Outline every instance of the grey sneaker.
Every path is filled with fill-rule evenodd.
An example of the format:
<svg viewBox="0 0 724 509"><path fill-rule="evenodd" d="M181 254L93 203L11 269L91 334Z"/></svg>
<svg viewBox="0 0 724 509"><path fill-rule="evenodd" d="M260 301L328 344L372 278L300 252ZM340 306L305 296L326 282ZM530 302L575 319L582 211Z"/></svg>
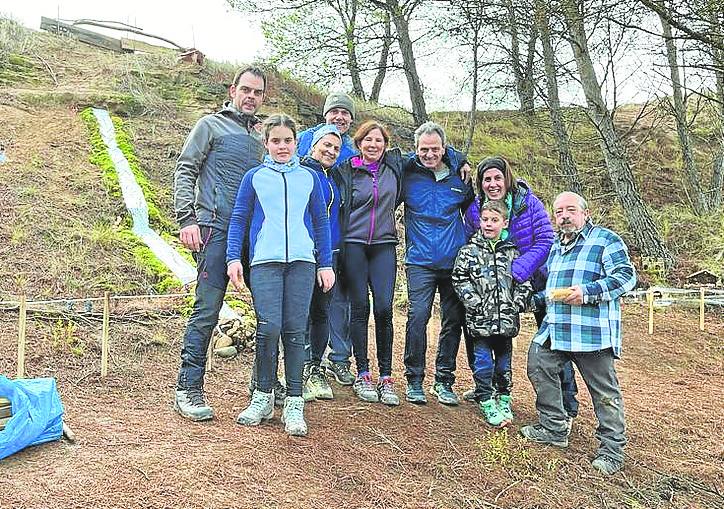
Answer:
<svg viewBox="0 0 724 509"><path fill-rule="evenodd" d="M316 398L312 387L309 383L312 366L311 364L305 364L302 375L302 399L306 402L314 401Z"/></svg>
<svg viewBox="0 0 724 509"><path fill-rule="evenodd" d="M617 472L623 468L623 461L618 460L610 457L606 455L598 455L592 462L593 468L605 475L611 475Z"/></svg>
<svg viewBox="0 0 724 509"><path fill-rule="evenodd" d="M281 380L277 380L273 390L275 398L274 399L274 405L280 407L284 406L284 401L286 397L286 387ZM251 379L248 386L248 392L251 397L256 389L256 380Z"/></svg>
<svg viewBox="0 0 724 509"><path fill-rule="evenodd" d="M463 400L472 403L478 403L475 399L475 390L474 388L465 391L462 396Z"/></svg>
<svg viewBox="0 0 724 509"><path fill-rule="evenodd" d="M362 375L358 375L355 380L353 387L355 394L362 400L368 402L379 402L379 396L377 391L373 385L370 374L367 373Z"/></svg>
<svg viewBox="0 0 724 509"><path fill-rule="evenodd" d="M274 411L274 397L272 393L264 393L259 390L255 390L252 396L249 406L239 414L236 420L238 424L249 426L255 426L260 424L264 420L268 420L272 419Z"/></svg>
<svg viewBox="0 0 724 509"><path fill-rule="evenodd" d="M307 424L304 419L304 398L297 396L296 397L288 396L285 401L281 419L285 426L285 432L292 436L306 436L308 432Z"/></svg>
<svg viewBox="0 0 724 509"><path fill-rule="evenodd" d="M318 366L311 366L308 378L305 384L305 389L308 387L311 393L315 399L330 400L334 397L331 387L330 387L322 368Z"/></svg>
<svg viewBox="0 0 724 509"><path fill-rule="evenodd" d="M421 382L408 382L406 390L405 397L406 401L416 404L427 404L427 399L422 386Z"/></svg>
<svg viewBox="0 0 724 509"><path fill-rule="evenodd" d="M529 425L525 426L520 429L520 434L530 441L537 443L551 445L557 447L564 448L568 446L568 439L567 435L558 435L553 433L545 428L540 424L536 424L534 425Z"/></svg>
<svg viewBox="0 0 724 509"><path fill-rule="evenodd" d="M386 376L381 378L377 387L377 391L379 394L379 400L384 404L390 406L396 406L400 405L400 400L395 390L393 377Z"/></svg>
<svg viewBox="0 0 724 509"><path fill-rule="evenodd" d="M326 374L331 374L338 384L345 386L352 386L355 382L355 376L351 373L349 364L342 362L330 362L326 370Z"/></svg>
<svg viewBox="0 0 724 509"><path fill-rule="evenodd" d="M430 389L430 393L437 397L438 401L442 404L450 406L456 406L459 404L459 400L458 396L454 393L450 385L445 383L439 382L435 382Z"/></svg>
<svg viewBox="0 0 724 509"><path fill-rule="evenodd" d="M211 420L214 415L213 409L207 404L203 390L200 388L192 388L194 389L176 390L175 394L174 409L182 416L193 421L202 421Z"/></svg>

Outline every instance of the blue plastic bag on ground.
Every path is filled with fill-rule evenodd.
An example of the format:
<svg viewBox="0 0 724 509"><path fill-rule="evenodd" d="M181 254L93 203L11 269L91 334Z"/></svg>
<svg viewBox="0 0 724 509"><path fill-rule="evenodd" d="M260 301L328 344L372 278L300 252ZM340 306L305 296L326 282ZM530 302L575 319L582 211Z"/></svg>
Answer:
<svg viewBox="0 0 724 509"><path fill-rule="evenodd" d="M0 397L4 397L10 400L12 407L12 418L7 422L4 430L0 432L0 460L29 446L60 439L62 432L63 423L62 418L64 411L56 386L56 381L52 378L44 378L12 380L0 375Z"/></svg>

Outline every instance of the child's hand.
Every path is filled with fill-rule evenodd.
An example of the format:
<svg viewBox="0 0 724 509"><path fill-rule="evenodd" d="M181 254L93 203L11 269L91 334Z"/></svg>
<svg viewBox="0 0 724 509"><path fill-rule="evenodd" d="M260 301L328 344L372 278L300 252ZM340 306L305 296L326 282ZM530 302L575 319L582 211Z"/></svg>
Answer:
<svg viewBox="0 0 724 509"><path fill-rule="evenodd" d="M335 276L334 272L330 267L325 269L320 269L317 273L317 284L321 287L322 291L326 293L332 288L335 283Z"/></svg>
<svg viewBox="0 0 724 509"><path fill-rule="evenodd" d="M227 273L233 285L237 291L242 292L244 287L243 286L243 270L241 262L237 261L233 261L228 265L227 269Z"/></svg>

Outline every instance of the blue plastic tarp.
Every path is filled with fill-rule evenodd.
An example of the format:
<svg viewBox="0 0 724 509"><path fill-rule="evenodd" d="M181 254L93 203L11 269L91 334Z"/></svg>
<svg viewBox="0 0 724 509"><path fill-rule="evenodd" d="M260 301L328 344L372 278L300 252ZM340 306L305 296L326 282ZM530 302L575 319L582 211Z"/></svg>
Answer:
<svg viewBox="0 0 724 509"><path fill-rule="evenodd" d="M44 378L12 380L0 375L0 396L10 400L12 407L12 417L6 424L5 429L0 432L0 460L26 447L60 439L62 432L63 423L62 418L64 411L57 389L55 378Z"/></svg>

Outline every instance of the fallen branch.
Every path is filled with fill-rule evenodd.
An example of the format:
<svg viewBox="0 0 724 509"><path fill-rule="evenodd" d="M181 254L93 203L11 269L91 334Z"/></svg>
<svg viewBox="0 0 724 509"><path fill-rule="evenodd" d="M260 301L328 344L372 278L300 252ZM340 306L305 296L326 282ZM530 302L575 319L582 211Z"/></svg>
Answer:
<svg viewBox="0 0 724 509"><path fill-rule="evenodd" d="M82 19L78 20L63 20L70 22L72 26L83 25L96 26L98 27L134 33L143 36L160 40L170 44L180 51L186 51L188 48L183 47L168 39L160 36L149 34L140 29L133 28L129 25L122 24L121 27L110 25L106 23L88 19Z"/></svg>

